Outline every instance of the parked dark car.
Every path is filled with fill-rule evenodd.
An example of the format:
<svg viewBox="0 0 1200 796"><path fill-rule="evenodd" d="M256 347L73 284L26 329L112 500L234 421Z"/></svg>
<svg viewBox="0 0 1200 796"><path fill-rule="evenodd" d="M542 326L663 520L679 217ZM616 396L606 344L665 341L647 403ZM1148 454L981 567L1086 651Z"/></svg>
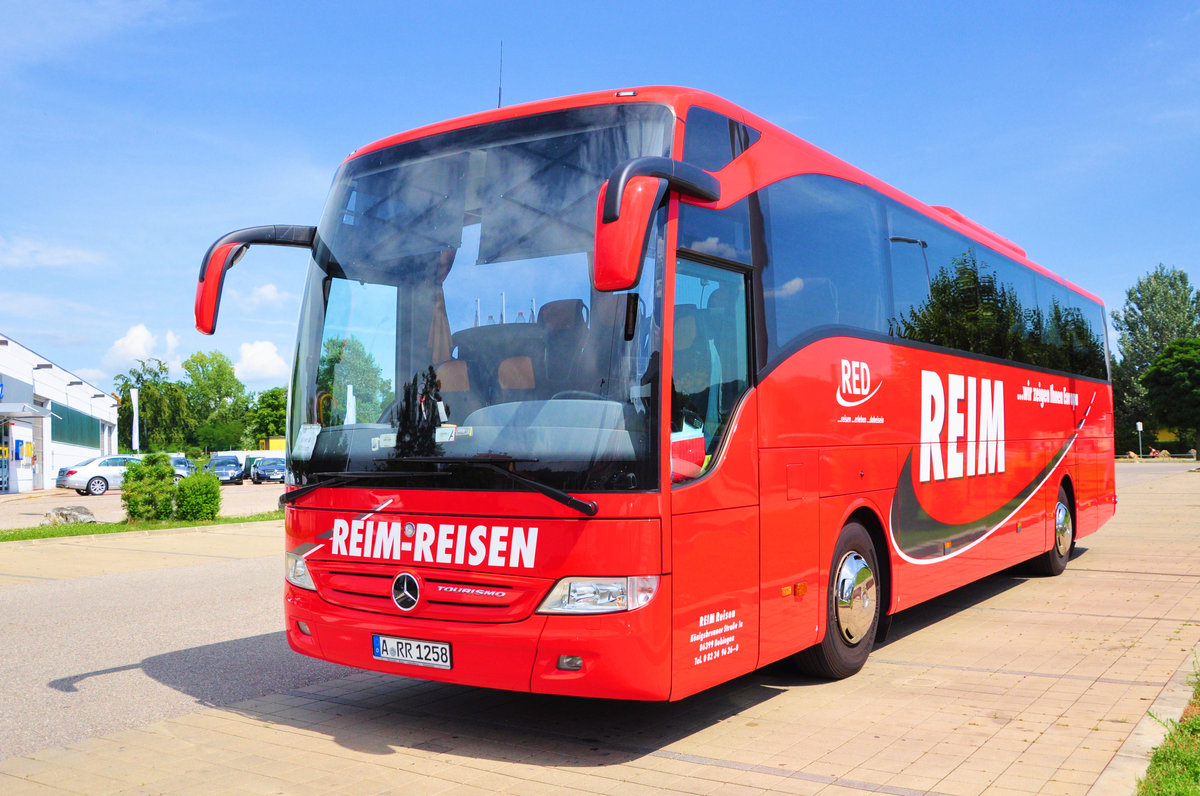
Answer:
<svg viewBox="0 0 1200 796"><path fill-rule="evenodd" d="M243 484L243 467L236 457L230 456L214 456L205 467L205 470L214 473L222 483Z"/></svg>
<svg viewBox="0 0 1200 796"><path fill-rule="evenodd" d="M256 460L253 466L252 479L253 483L259 484L265 481L274 481L283 482L286 469L283 459L279 458L261 458Z"/></svg>

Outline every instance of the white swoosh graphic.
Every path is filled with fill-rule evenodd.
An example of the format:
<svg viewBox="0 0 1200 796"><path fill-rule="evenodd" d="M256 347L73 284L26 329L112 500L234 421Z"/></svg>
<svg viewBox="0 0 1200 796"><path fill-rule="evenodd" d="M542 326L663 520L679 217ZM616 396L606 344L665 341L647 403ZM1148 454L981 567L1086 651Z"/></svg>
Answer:
<svg viewBox="0 0 1200 796"><path fill-rule="evenodd" d="M878 391L882 385L881 381L870 394L860 400L854 401L849 401L844 398L839 387L836 394L836 398L839 404L845 407L852 407L860 405L871 399Z"/></svg>

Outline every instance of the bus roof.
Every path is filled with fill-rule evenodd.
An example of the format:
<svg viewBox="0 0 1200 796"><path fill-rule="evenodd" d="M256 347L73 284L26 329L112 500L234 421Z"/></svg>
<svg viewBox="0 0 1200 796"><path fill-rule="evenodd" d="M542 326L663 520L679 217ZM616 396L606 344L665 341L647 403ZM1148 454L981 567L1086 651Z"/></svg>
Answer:
<svg viewBox="0 0 1200 796"><path fill-rule="evenodd" d="M1025 250L1013 242L951 208L926 204L857 168L788 131L719 96L697 89L672 86L644 86L587 93L502 107L427 125L381 139L356 150L347 157L348 161L391 146L438 134L489 123L572 108L617 103L642 102L666 105L672 109L679 125L683 125L688 108L698 105L741 121L761 133L759 140L717 174L722 184L722 199L712 203L684 199L691 203L723 209L752 191L781 179L807 173L822 174L862 184L904 204L937 222L953 229L1060 283L1065 287L1099 304L1104 304L1098 297L1029 259ZM681 155L680 136L676 135L675 158Z"/></svg>

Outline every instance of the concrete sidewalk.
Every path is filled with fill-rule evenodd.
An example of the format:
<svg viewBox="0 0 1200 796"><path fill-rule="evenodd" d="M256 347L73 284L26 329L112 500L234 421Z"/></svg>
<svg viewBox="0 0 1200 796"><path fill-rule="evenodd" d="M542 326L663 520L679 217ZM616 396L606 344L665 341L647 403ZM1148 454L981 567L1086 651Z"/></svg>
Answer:
<svg viewBox="0 0 1200 796"><path fill-rule="evenodd" d="M663 705L554 698L441 685L360 672L292 692L275 694L0 762L1 793L308 793L317 792L522 793L822 793L958 794L1131 793L1163 731L1148 714L1177 719L1186 702L1200 631L1200 473L1182 473L1123 488L1118 516L1098 534L1084 540L1064 576L1044 580L1004 573L898 615L890 642L876 650L861 674L835 684L802 679L778 665L677 703ZM0 572L12 577L60 568L81 555L80 571L96 574L94 567L157 566L177 553L207 554L226 541L197 537L121 537L128 559L99 541L0 547Z"/></svg>

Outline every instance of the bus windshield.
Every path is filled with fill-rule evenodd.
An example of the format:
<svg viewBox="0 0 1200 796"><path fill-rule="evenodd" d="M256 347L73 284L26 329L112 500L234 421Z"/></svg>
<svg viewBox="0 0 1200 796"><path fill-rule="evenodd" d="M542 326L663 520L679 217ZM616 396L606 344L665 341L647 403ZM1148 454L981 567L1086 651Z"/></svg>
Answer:
<svg viewBox="0 0 1200 796"><path fill-rule="evenodd" d="M662 212L639 284L623 293L598 293L591 288L590 269L598 188L618 164L633 157L669 154L674 117L666 106L642 103L580 108L458 130L385 148L347 161L337 176L318 234L301 313L289 417L289 464L296 483L312 483L346 473L391 487L513 490L514 482L467 460L492 462L559 489L591 491L642 490L656 488L656 403L661 320Z"/></svg>

